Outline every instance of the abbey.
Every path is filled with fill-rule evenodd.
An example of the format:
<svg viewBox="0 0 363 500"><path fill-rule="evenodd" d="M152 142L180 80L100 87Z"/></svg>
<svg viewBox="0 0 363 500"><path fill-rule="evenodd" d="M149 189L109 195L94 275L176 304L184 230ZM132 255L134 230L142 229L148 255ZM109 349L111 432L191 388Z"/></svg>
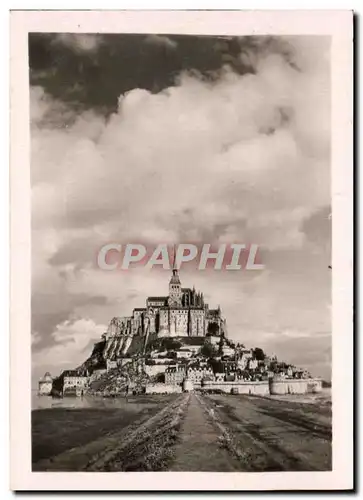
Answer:
<svg viewBox="0 0 363 500"><path fill-rule="evenodd" d="M222 316L220 308L210 309L208 305L204 300L203 293L198 292L194 289L182 287L178 271L174 264L169 285L169 296L152 296L147 298L145 307L134 309L131 316L113 318L104 337L106 343L105 354L107 358L115 359L119 356L128 353L130 345L135 337L146 337L144 343L147 342L147 338L151 333L158 337L200 337L209 334L227 336L226 321Z"/></svg>

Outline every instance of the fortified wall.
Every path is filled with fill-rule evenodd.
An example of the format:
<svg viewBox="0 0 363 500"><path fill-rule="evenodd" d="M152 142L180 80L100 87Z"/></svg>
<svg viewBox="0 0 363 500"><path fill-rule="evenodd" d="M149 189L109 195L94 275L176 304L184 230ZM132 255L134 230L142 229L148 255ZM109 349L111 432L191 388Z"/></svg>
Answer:
<svg viewBox="0 0 363 500"><path fill-rule="evenodd" d="M145 389L145 393L148 394L162 394L177 393L181 393L182 391L182 387L178 385L172 385L161 383L157 383L155 384L148 384Z"/></svg>
<svg viewBox="0 0 363 500"><path fill-rule="evenodd" d="M205 381L202 386L202 390L211 391L219 390L222 392L230 394L232 393L239 394L259 395L262 396L271 394L272 395L302 394L311 393L317 393L322 391L322 380L318 379L271 379L268 381L235 381L227 382Z"/></svg>
<svg viewBox="0 0 363 500"><path fill-rule="evenodd" d="M322 379L270 379L270 394L275 395L298 394L317 393L322 391Z"/></svg>
<svg viewBox="0 0 363 500"><path fill-rule="evenodd" d="M202 389L208 391L212 391L219 390L225 393L232 394L230 393L240 394L261 395L261 396L270 394L269 383L268 381L257 381L253 382L245 381L218 382L214 381L207 381L203 383Z"/></svg>

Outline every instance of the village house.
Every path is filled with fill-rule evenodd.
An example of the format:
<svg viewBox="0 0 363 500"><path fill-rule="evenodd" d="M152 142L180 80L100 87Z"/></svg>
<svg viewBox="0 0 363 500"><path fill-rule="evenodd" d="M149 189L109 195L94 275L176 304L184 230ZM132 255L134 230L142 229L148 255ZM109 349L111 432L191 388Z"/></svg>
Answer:
<svg viewBox="0 0 363 500"><path fill-rule="evenodd" d="M166 369L165 374L165 384L170 385L178 385L182 384L184 379L186 375L186 370L184 365L173 365L175 366L170 366Z"/></svg>
<svg viewBox="0 0 363 500"><path fill-rule="evenodd" d="M193 351L188 347L183 347L176 351L177 360L178 359L190 359L193 355Z"/></svg>
<svg viewBox="0 0 363 500"><path fill-rule="evenodd" d="M162 351L152 351L151 356L151 358L155 359L160 358L166 358L168 355L168 351L166 350Z"/></svg>
<svg viewBox="0 0 363 500"><path fill-rule="evenodd" d="M260 373L264 373L268 370L267 369L264 362L263 361L258 363L258 367L257 368Z"/></svg>
<svg viewBox="0 0 363 500"><path fill-rule="evenodd" d="M252 357L252 349L248 349L244 347L237 349L237 352L240 357L244 357L247 358L247 359Z"/></svg>
<svg viewBox="0 0 363 500"><path fill-rule="evenodd" d="M231 347L225 344L222 348L222 354L223 356L227 356L231 357L235 355L235 350Z"/></svg>
<svg viewBox="0 0 363 500"><path fill-rule="evenodd" d="M248 358L243 356L241 356L237 361L237 366L242 370L244 370L247 366L248 362Z"/></svg>
<svg viewBox="0 0 363 500"><path fill-rule="evenodd" d="M258 361L255 359L250 359L248 362L248 369L250 370L254 370L256 369L258 365Z"/></svg>
<svg viewBox="0 0 363 500"><path fill-rule="evenodd" d="M202 379L202 384L206 382L210 382L215 381L214 373L212 372L213 373L206 374Z"/></svg>
<svg viewBox="0 0 363 500"><path fill-rule="evenodd" d="M238 367L242 370L243 370L247 367L248 363L248 362L252 357L252 353L251 349L241 348L237 350L237 359Z"/></svg>
<svg viewBox="0 0 363 500"><path fill-rule="evenodd" d="M112 361L108 359L106 361L106 371L108 372L113 369L117 368L117 361Z"/></svg>
<svg viewBox="0 0 363 500"><path fill-rule="evenodd" d="M295 372L295 378L303 379L307 379L310 378L310 375L308 371L307 370L299 369L299 370Z"/></svg>
<svg viewBox="0 0 363 500"><path fill-rule="evenodd" d="M169 365L165 364L161 364L157 363L159 364L148 365L150 364L145 364L144 369L145 373L150 377L154 377L161 374L164 374L168 368Z"/></svg>
<svg viewBox="0 0 363 500"><path fill-rule="evenodd" d="M237 362L233 359L231 359L227 357L223 357L221 361L221 365L223 366L223 371L226 373L236 372L238 368Z"/></svg>
<svg viewBox="0 0 363 500"><path fill-rule="evenodd" d="M194 386L199 385L201 384L202 380L206 377L213 377L213 371L211 367L207 366L202 366L198 365L192 365L188 367L187 374L188 379L192 381Z"/></svg>
<svg viewBox="0 0 363 500"><path fill-rule="evenodd" d="M80 375L76 370L66 370L63 374L63 393L74 393L77 395L83 395L88 387L89 383L89 377L85 374Z"/></svg>
<svg viewBox="0 0 363 500"><path fill-rule="evenodd" d="M221 337L216 335L211 335L207 336L207 341L211 344L215 346L219 345L219 344L221 341Z"/></svg>
<svg viewBox="0 0 363 500"><path fill-rule="evenodd" d="M157 366L164 365L175 365L175 358L167 357L169 358L161 358L149 359L145 359L145 360L144 364L147 365L159 365Z"/></svg>

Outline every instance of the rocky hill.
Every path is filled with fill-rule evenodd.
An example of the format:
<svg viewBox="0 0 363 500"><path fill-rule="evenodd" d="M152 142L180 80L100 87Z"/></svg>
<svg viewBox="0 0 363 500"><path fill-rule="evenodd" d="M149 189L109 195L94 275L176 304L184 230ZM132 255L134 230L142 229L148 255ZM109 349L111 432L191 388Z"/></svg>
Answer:
<svg viewBox="0 0 363 500"><path fill-rule="evenodd" d="M224 373L226 377L237 376L245 380L263 380L274 375L302 378L309 377L308 372L285 362L277 360L276 356L267 356L261 348L247 348L242 344L236 343L230 340L223 335L212 335L193 337L182 336L176 337L161 337L154 335L135 335L129 338L127 349L124 353L118 353L115 342L125 346L124 340L121 344L119 339L104 339L94 345L91 355L74 371L79 375L88 375L90 379L89 392L93 394L112 395L125 393L127 389L138 392L148 383L155 381L159 382L168 366L182 364L188 367L196 367L209 366L215 374ZM54 382L54 386L60 393L62 384L62 375Z"/></svg>
<svg viewBox="0 0 363 500"><path fill-rule="evenodd" d="M130 362L122 367L117 367L104 373L98 378L90 382L89 391L90 394L102 394L103 396L121 394L125 393L140 392L145 385L151 380L144 372L138 370L133 362Z"/></svg>

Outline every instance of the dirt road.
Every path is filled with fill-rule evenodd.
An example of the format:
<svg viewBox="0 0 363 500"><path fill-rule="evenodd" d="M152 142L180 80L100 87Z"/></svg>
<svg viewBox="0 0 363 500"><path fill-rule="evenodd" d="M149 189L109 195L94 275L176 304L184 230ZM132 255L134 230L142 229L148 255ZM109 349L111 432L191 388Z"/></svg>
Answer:
<svg viewBox="0 0 363 500"><path fill-rule="evenodd" d="M231 453L239 457L240 471L322 471L331 469L331 411L329 407L321 408L315 405L301 404L294 402L278 401L265 398L244 396L214 395L202 397L201 401L210 411L216 424L222 427L228 435L227 440Z"/></svg>
<svg viewBox="0 0 363 500"><path fill-rule="evenodd" d="M175 457L170 469L172 471L208 471L221 472L238 471L240 467L238 459L227 449L223 440L223 436L215 422L210 416L208 412L203 406L200 399L193 394L190 394L187 410L180 430L179 443L176 447L175 452Z"/></svg>
<svg viewBox="0 0 363 500"><path fill-rule="evenodd" d="M331 469L331 411L328 405L322 406L248 396L216 395L206 395L190 393L163 400L155 396L155 405L151 404L152 396L147 401L148 407L141 410L140 402L134 411L131 403L127 407L127 419L121 409L120 414L100 413L101 425L99 430L95 421L92 425L92 433L81 435L77 431L78 441L65 434L69 443L48 450L44 445L35 461L34 448L40 445L34 439L33 450L33 470L124 471L216 471L220 472L299 471L322 471ZM67 419L79 417L79 413L67 412Z"/></svg>

